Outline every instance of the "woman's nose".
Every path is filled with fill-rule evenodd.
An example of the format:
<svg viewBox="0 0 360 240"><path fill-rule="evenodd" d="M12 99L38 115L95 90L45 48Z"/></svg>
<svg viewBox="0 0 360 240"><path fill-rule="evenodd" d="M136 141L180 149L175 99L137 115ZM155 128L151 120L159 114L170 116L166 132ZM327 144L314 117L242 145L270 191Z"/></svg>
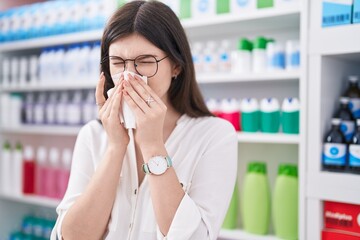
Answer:
<svg viewBox="0 0 360 240"><path fill-rule="evenodd" d="M128 61L126 62L125 63L125 71L128 71L136 73L135 65L134 61Z"/></svg>

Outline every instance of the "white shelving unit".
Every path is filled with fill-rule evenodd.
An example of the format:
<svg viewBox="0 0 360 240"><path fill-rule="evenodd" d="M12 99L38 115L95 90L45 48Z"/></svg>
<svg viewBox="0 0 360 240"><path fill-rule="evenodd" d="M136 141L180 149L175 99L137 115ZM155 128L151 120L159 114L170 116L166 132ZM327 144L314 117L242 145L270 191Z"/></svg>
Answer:
<svg viewBox="0 0 360 240"><path fill-rule="evenodd" d="M338 100L347 85L345 77L350 74L360 74L360 45L358 44L360 39L360 24L321 28L321 12L322 10L321 1L311 1L310 23L309 66L309 102L311 106L308 110L308 120L309 124L307 138L307 168L306 177L307 181L306 198L306 213L307 217L306 228L306 239L320 239L323 226L323 201L332 201L356 204L360 204L360 175L348 173L322 171L321 160L324 135L330 130L330 122L333 115L334 111L338 106Z"/></svg>
<svg viewBox="0 0 360 240"><path fill-rule="evenodd" d="M239 169L246 169L246 164L254 158L253 153L257 153L256 158L264 159L272 172L269 177L272 184L276 176L277 165L271 166L280 162L288 161L299 165L300 190L299 195L299 239L305 239L306 230L305 225L305 175L307 102L307 60L305 56L307 52L307 0L303 0L300 5L296 4L283 9L270 8L242 14L238 16L226 14L209 19L193 20L183 20L182 22L190 40L204 41L212 38L216 39L230 37L239 38L245 36L252 38L262 35L277 38L281 40L299 38L302 44L302 67L297 71L272 72L261 74L253 74L237 75L229 73L222 75L198 75L198 81L205 97L213 97L222 98L222 94L239 98L251 96L261 98L272 96L281 99L290 94L290 96L300 98L301 104L300 135L249 133L238 133L239 149ZM15 42L0 45L0 54L8 55L15 51L39 49L46 47L86 41L99 41L102 35L102 31L93 31ZM0 127L0 139L2 135L18 137L24 135L44 139L56 137L75 138L81 127L55 127L29 126L10 129L5 129ZM62 90L87 89L95 88L96 83L90 82L69 82L68 83L20 87L10 87L0 89L0 93L5 92L53 91ZM5 208L11 204L18 203L29 205L29 208L20 208L25 213L33 204L49 208L55 208L60 201L35 197L12 197L0 195L0 209ZM257 236L246 233L241 230L232 231L222 230L219 237L223 239L260 240L273 240L278 239L272 235L266 236ZM240 170L238 179L241 183L244 171ZM9 229L10 223L7 223L5 229ZM10 217L11 222L19 221ZM0 219L0 232L2 229L2 223ZM261 85L265 85L265 89L260 89ZM269 151L273 157L267 157ZM221 85L221 94L218 89Z"/></svg>

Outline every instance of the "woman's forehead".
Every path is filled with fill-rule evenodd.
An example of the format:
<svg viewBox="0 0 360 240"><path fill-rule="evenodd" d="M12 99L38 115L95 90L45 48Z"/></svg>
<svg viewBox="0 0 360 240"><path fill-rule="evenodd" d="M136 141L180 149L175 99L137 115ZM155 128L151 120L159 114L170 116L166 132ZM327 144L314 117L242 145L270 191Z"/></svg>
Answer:
<svg viewBox="0 0 360 240"><path fill-rule="evenodd" d="M109 55L112 56L118 56L122 58L134 58L137 56L146 54L147 55L152 55L156 57L160 56L161 55L163 51L158 48L145 38L142 36L138 34L131 34L131 35L121 38L115 41L110 45L109 50Z"/></svg>

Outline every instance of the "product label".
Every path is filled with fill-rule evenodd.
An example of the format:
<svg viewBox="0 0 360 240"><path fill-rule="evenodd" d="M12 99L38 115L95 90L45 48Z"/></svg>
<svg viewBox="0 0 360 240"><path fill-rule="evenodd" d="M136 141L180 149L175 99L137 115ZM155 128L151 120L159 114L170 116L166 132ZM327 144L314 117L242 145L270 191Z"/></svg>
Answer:
<svg viewBox="0 0 360 240"><path fill-rule="evenodd" d="M355 145L351 144L349 148L349 166L352 167L360 167L360 145Z"/></svg>
<svg viewBox="0 0 360 240"><path fill-rule="evenodd" d="M324 145L323 158L323 163L326 165L330 165L345 166L346 162L346 157L347 151L346 146L345 144L331 143L325 143Z"/></svg>
<svg viewBox="0 0 360 240"><path fill-rule="evenodd" d="M352 98L350 99L349 108L353 114L354 118L358 119L359 117L360 119L360 98Z"/></svg>
<svg viewBox="0 0 360 240"><path fill-rule="evenodd" d="M355 130L355 122L353 121L342 121L341 126L341 130L343 133L346 139L346 141L351 141L352 138Z"/></svg>

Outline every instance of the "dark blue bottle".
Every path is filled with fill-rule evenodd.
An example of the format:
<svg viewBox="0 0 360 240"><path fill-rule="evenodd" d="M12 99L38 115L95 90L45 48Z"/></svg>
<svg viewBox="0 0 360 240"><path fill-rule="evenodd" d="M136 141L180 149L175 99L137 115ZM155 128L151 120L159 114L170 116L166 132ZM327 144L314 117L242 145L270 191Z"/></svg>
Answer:
<svg viewBox="0 0 360 240"><path fill-rule="evenodd" d="M341 119L341 130L345 137L347 143L351 142L354 133L355 127L355 120L349 108L349 98L345 97L341 97L340 100L340 107L338 111L336 113L334 117L337 118Z"/></svg>
<svg viewBox="0 0 360 240"><path fill-rule="evenodd" d="M353 137L352 140L351 144L349 146L349 162L348 164L350 171L358 173L360 173L360 119L357 119L356 123L357 127L357 128Z"/></svg>
<svg viewBox="0 0 360 240"><path fill-rule="evenodd" d="M345 138L341 130L340 131L341 120L335 117L332 121L332 128L327 134L324 140L323 154L322 161L323 168L326 170L344 170L346 166L347 154L347 147Z"/></svg>

